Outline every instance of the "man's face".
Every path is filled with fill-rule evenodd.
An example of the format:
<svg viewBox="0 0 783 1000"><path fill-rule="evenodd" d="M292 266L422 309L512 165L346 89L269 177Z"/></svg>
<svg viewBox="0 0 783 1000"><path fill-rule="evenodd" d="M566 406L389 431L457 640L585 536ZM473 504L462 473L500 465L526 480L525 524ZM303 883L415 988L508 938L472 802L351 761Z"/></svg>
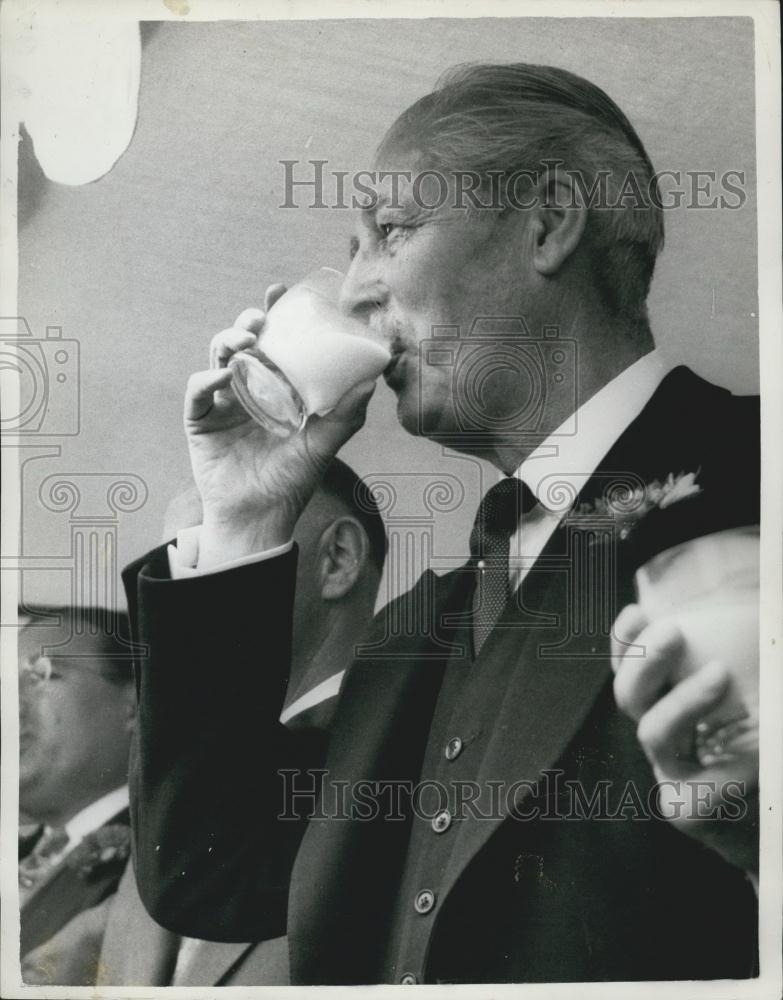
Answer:
<svg viewBox="0 0 783 1000"><path fill-rule="evenodd" d="M42 646L55 644L64 637L57 629L28 626L19 635L20 690L20 810L40 822L58 818L64 822L90 802L123 783L125 779L130 734L129 711L131 693L127 686L115 683L100 674L99 658L86 656L70 660L42 656ZM93 652L86 640L82 640L85 653Z"/></svg>
<svg viewBox="0 0 783 1000"><path fill-rule="evenodd" d="M449 337L467 338L476 317L524 316L531 303L525 248L523 213L503 213L487 208L468 213L459 203L454 174L442 172L448 184L448 197L444 201L442 184L432 176L416 181L427 166L426 152L411 146L396 147L383 154L377 170L397 173L379 183L377 209L361 212L352 246L353 257L343 290L341 306L363 321L391 348L393 359L384 377L398 397L398 417L410 433L425 433L435 440L460 428L454 416L464 402L459 396L468 389L455 378L454 366L428 362L423 342L430 340L436 327L458 327ZM483 403L490 414L509 405L509 395L521 390L501 374L483 386ZM403 171L411 172L411 181L400 176Z"/></svg>

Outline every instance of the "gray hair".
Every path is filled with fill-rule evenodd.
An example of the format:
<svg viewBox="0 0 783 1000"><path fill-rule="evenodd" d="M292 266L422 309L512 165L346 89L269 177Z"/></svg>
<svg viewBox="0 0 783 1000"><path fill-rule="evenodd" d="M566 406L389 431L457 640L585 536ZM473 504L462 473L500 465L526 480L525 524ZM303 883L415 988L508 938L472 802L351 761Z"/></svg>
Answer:
<svg viewBox="0 0 783 1000"><path fill-rule="evenodd" d="M564 170L592 192L596 180L606 183L606 203L595 205L592 196L587 203L589 218L584 237L592 251L595 286L607 306L619 316L646 327L646 301L657 256L664 243L663 216L654 168L641 141L626 116L602 90L584 78L558 68L520 63L465 65L451 70L440 80L435 91L416 102L399 117L381 143L381 149L412 134L426 135L426 151L435 168L471 171L484 176L491 172L508 176L520 171L538 171L559 160ZM622 196L629 179L642 198L632 196L630 206Z"/></svg>

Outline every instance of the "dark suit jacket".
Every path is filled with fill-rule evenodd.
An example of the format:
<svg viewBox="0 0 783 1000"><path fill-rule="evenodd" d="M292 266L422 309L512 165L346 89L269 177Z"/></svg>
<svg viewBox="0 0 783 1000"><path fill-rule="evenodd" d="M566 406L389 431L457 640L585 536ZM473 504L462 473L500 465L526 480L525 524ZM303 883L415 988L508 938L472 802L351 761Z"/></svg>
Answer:
<svg viewBox="0 0 783 1000"><path fill-rule="evenodd" d="M490 819L466 818L449 831L453 848L438 891L438 905L420 926L427 943L421 981L494 982L730 978L755 974L757 902L745 875L666 823L632 808L609 820L588 810L582 819L542 818L541 812L562 804L562 791L541 786L543 772L554 769L588 795L607 782L616 813L626 794L654 803L653 776L629 721L612 701L608 624L632 597L632 563L618 549L589 546L569 529L557 529L484 647L480 659L500 681L480 694L473 707L480 735L459 778L528 785ZM140 737L131 784L140 897L158 922L180 933L226 941L271 938L288 931L292 983L377 983L409 834L408 822L361 818L279 818L306 809L303 795L292 802L290 770L306 767L313 751L306 740L278 725L289 655L296 554L205 577L171 582L160 550L129 568L125 577L132 613L149 654L139 669ZM417 781L448 649L458 636L453 617L466 609L469 592L464 571L437 577L428 570L390 615L380 614L369 655L356 659L344 684L326 763L331 782ZM758 401L734 398L680 367L669 374L639 418L622 434L580 496L586 502L621 473L645 482L699 469L706 531L747 521L747 506L759 508ZM386 625L427 612L415 635ZM676 522L671 534L659 519L659 549L683 539ZM257 662L258 635L265 637L265 660ZM599 560L581 572L586 551Z"/></svg>
<svg viewBox="0 0 783 1000"><path fill-rule="evenodd" d="M102 986L170 986L172 982L183 938L158 925L146 911L139 897L133 865L128 865L118 886L102 938L97 985ZM183 970L178 972L176 986L285 985L289 983L288 942L285 936L254 943L231 943L200 940ZM330 696L299 711L285 722L288 729L328 731L334 710L335 696Z"/></svg>

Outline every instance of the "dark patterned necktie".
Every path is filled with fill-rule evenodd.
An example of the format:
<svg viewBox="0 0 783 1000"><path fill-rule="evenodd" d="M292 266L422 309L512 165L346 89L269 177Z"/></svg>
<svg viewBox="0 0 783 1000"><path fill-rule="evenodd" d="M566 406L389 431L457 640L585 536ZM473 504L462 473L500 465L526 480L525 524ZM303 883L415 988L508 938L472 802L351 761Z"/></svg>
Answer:
<svg viewBox="0 0 783 1000"><path fill-rule="evenodd" d="M48 827L44 832L31 852L19 862L18 876L19 882L20 906L24 903L41 881L57 863L62 852L69 843L69 838L64 828L58 827Z"/></svg>
<svg viewBox="0 0 783 1000"><path fill-rule="evenodd" d="M470 551L476 563L477 578L473 604L473 633L474 655L477 656L501 614L510 595L509 569L510 539L519 526L520 518L534 507L537 499L524 482L514 477L506 477L488 491L480 504L470 538Z"/></svg>

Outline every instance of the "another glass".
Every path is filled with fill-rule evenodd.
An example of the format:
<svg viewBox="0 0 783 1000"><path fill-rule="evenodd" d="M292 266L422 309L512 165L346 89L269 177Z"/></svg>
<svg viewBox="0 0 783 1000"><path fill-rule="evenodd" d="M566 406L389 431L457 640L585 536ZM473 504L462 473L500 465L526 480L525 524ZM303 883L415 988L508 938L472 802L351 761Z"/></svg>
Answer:
<svg viewBox="0 0 783 1000"><path fill-rule="evenodd" d="M228 364L233 373L233 388L242 404L253 419L276 435L286 437L301 430L310 414L322 415L332 409L348 390L362 381L379 376L390 362L390 353L384 345L371 339L367 326L339 311L338 302L344 275L335 269L323 267L313 272L286 292L269 310L256 346L233 355Z"/></svg>
<svg viewBox="0 0 783 1000"><path fill-rule="evenodd" d="M759 527L750 526L722 531L688 541L659 554L636 572L637 600L651 622L665 620L679 627L685 638L685 653L682 677L693 673L711 661L721 661L729 667L734 682L724 703L697 727L697 734L704 733L706 737L723 727L733 727L725 744L725 753L740 752L757 739L759 688Z"/></svg>

